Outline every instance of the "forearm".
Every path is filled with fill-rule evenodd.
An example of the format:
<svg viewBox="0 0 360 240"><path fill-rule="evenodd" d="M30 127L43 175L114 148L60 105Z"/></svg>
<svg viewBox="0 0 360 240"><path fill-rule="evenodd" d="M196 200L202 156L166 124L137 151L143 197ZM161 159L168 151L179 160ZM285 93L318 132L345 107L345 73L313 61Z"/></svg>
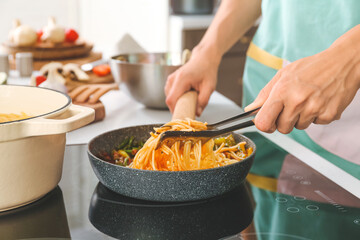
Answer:
<svg viewBox="0 0 360 240"><path fill-rule="evenodd" d="M205 51L213 58L219 61L224 53L229 50L232 45L242 36L248 31L261 14L261 0L223 0L214 19L202 40L194 50L195 53Z"/></svg>
<svg viewBox="0 0 360 240"><path fill-rule="evenodd" d="M351 29L336 40L327 50L329 54L335 56L330 60L335 61L341 61L344 66L343 74L350 74L354 76L348 76L353 78L358 84L358 88L360 88L360 29L360 24Z"/></svg>

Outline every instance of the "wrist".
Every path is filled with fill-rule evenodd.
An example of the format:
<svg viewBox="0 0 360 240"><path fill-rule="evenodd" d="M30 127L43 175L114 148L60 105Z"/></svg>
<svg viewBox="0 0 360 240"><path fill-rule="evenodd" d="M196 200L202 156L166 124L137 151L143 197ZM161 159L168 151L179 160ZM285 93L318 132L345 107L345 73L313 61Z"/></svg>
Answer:
<svg viewBox="0 0 360 240"><path fill-rule="evenodd" d="M342 36L335 41L325 52L328 52L330 59L334 59L338 64L343 66L343 70L349 74L346 74L356 82L359 89L360 87L360 42L357 40L360 39L360 24L350 30Z"/></svg>
<svg viewBox="0 0 360 240"><path fill-rule="evenodd" d="M333 52L338 55L346 57L350 60L355 63L359 63L360 61L360 40L359 42L360 36L360 24L351 29L343 35L336 40L329 48L328 51Z"/></svg>
<svg viewBox="0 0 360 240"><path fill-rule="evenodd" d="M203 59L205 59L209 62L213 64L219 65L223 55L216 46L214 46L210 45L210 46L199 43L194 49L193 48L192 55L194 58L199 57Z"/></svg>
<svg viewBox="0 0 360 240"><path fill-rule="evenodd" d="M360 87L360 58L356 51L351 46L344 44L340 44L336 46L332 46L330 49L326 50L328 51L328 55L325 55L325 58L332 59L331 63L332 61L333 66L338 66L339 68L339 72L337 72L346 78L344 79L346 79L359 89Z"/></svg>

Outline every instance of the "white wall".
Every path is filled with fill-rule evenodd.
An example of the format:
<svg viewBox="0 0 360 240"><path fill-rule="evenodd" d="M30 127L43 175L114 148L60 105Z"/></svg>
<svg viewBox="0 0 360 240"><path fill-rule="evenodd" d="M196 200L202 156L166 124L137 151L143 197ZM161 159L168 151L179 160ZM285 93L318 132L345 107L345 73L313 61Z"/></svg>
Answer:
<svg viewBox="0 0 360 240"><path fill-rule="evenodd" d="M105 54L110 54L116 42L120 40L124 34L128 33L143 47L148 51L154 52L161 51L165 51L168 49L167 42L167 34L169 7L168 0L80 0L80 10L82 34L87 38L95 42L98 47L101 47Z"/></svg>
<svg viewBox="0 0 360 240"><path fill-rule="evenodd" d="M138 43L148 51L167 51L168 47L167 39L168 25L169 5L168 0L0 0L0 42L5 41L12 26L13 19L18 18L24 23L39 29L46 24L49 16L54 16L59 24L66 27L72 27L78 30L81 37L93 42L96 50L103 52L105 56L110 56L116 42L120 40L123 35L127 33L131 34Z"/></svg>
<svg viewBox="0 0 360 240"><path fill-rule="evenodd" d="M12 23L14 19L18 18L24 24L32 26L36 29L40 29L47 24L47 20L49 16L54 16L57 20L58 23L64 26L71 26L77 30L79 26L78 16L76 8L78 0L0 0L0 43L7 39L9 30L12 28Z"/></svg>

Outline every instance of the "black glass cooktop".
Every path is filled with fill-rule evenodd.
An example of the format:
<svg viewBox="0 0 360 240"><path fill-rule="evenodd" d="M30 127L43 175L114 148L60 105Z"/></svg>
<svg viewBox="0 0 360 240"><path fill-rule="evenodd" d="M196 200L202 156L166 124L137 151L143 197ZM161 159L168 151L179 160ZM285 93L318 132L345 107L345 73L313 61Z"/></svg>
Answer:
<svg viewBox="0 0 360 240"><path fill-rule="evenodd" d="M86 155L86 146L68 146L65 153L63 177L58 187L41 199L22 208L0 213L0 239L144 239L216 239L245 240L330 239L360 239L360 200L279 147L256 133L247 133L248 137L254 140L257 145L257 154L252 169L245 182L239 187L224 195L202 201L181 203L160 203L144 201L130 198L114 193L99 183L92 170Z"/></svg>

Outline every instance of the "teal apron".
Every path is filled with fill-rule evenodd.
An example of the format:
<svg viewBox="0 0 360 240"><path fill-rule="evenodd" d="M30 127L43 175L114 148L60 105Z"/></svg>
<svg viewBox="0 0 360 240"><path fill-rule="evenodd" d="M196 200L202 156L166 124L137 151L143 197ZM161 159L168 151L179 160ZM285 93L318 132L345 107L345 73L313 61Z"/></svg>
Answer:
<svg viewBox="0 0 360 240"><path fill-rule="evenodd" d="M259 92L274 76L279 69L289 63L305 57L313 55L326 49L339 37L358 24L360 24L360 0L319 0L315 1L311 0L278 0L274 1L268 0L262 0L262 20L248 52L244 74L244 84L243 103L245 107L254 100ZM336 151L331 151L331 147L326 147L321 140L336 139L329 146L336 144L337 133L333 133L323 125L315 125L313 123L311 128L319 129L313 133L302 130L295 129L288 135L292 138L360 180L360 153L360 147L354 142L360 142L358 139L349 143L339 140L340 143L352 147L352 155L347 155L351 157L344 157ZM360 97L351 104L359 104L352 107L355 111L360 112ZM256 173L256 163L252 171ZM346 126L339 121L340 126ZM345 130L345 134L352 131ZM329 126L330 130L334 124ZM331 129L338 129L336 126ZM356 96L360 96L359 92Z"/></svg>

